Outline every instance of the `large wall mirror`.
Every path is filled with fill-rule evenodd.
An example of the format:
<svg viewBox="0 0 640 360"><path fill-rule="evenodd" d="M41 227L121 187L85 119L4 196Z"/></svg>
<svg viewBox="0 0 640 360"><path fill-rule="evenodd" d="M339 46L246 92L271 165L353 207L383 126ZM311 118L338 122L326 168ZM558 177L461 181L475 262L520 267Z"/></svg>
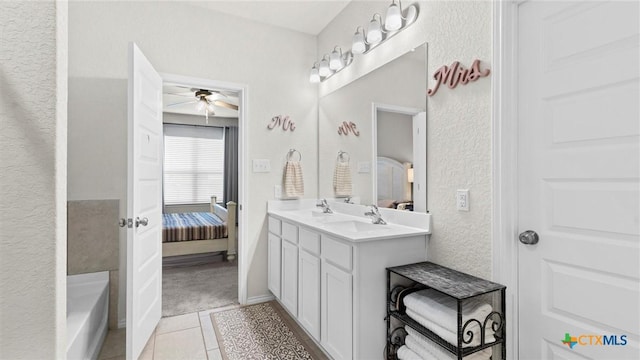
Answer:
<svg viewBox="0 0 640 360"><path fill-rule="evenodd" d="M351 176L351 196L359 197L362 204L376 204L381 207L389 207L403 210L426 211L426 134L427 46L424 44L348 84L322 97L319 103L319 198L345 197L342 176L335 177L336 170L344 172L346 162ZM376 56L374 52L365 56Z"/></svg>

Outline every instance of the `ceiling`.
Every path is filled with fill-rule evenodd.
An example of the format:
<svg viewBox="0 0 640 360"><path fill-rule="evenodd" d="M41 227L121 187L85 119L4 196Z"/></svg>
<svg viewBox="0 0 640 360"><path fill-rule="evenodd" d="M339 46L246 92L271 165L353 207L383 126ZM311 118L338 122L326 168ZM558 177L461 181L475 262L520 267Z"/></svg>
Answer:
<svg viewBox="0 0 640 360"><path fill-rule="evenodd" d="M346 6L352 0L299 0L277 1L262 0L246 1L219 1L201 1L189 3L195 6L233 15L255 21L285 28L317 36Z"/></svg>

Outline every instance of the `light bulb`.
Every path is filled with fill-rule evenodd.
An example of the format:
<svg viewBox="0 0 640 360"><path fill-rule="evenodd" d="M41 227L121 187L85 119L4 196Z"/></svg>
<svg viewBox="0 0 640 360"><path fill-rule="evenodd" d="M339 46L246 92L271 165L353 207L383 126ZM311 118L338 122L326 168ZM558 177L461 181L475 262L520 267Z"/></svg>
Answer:
<svg viewBox="0 0 640 360"><path fill-rule="evenodd" d="M375 44L379 43L382 39L382 34L380 21L375 18L375 15L374 18L370 21L366 37L366 41L371 44Z"/></svg>
<svg viewBox="0 0 640 360"><path fill-rule="evenodd" d="M314 65L315 66L311 69L310 76L310 82L313 83L319 83L321 79L320 78L319 72L317 67Z"/></svg>
<svg viewBox="0 0 640 360"><path fill-rule="evenodd" d="M335 71L340 69L344 67L344 62L341 55L342 55L340 50L340 54L337 49L333 49L335 50L331 53L329 63L329 67L330 69Z"/></svg>
<svg viewBox="0 0 640 360"><path fill-rule="evenodd" d="M330 75L332 73L329 67L329 62L325 59L324 59L320 61L319 70L319 75L322 77L326 77Z"/></svg>
<svg viewBox="0 0 640 360"><path fill-rule="evenodd" d="M362 33L358 31L354 34L352 41L352 53L357 54L363 54L366 50L366 46L363 33Z"/></svg>
<svg viewBox="0 0 640 360"><path fill-rule="evenodd" d="M385 20L385 24L384 26L386 30L391 31L399 30L402 25L402 20L400 7L394 3L392 3L387 10Z"/></svg>

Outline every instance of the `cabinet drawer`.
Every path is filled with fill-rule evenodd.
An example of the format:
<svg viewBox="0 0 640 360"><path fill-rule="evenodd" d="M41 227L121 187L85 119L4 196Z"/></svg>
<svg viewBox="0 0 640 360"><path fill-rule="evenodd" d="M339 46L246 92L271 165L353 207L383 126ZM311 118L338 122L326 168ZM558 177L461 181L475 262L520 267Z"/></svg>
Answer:
<svg viewBox="0 0 640 360"><path fill-rule="evenodd" d="M297 244L298 242L298 227L295 225L290 224L286 222L282 222L282 237L286 240L292 243Z"/></svg>
<svg viewBox="0 0 640 360"><path fill-rule="evenodd" d="M299 230L299 235L300 247L312 254L319 255L320 253L320 238L319 234L306 229L301 227Z"/></svg>
<svg viewBox="0 0 640 360"><path fill-rule="evenodd" d="M279 236L281 235L281 221L278 219L272 217L268 217L268 231L272 233Z"/></svg>
<svg viewBox="0 0 640 360"><path fill-rule="evenodd" d="M322 235L321 247L321 251L322 257L330 262L347 270L351 271L352 267L352 247L328 236Z"/></svg>

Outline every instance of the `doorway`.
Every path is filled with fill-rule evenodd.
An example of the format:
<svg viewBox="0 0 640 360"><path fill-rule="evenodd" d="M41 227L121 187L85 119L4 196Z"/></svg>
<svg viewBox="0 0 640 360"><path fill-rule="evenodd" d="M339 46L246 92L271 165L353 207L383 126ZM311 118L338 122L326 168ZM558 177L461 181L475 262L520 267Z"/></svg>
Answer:
<svg viewBox="0 0 640 360"><path fill-rule="evenodd" d="M199 311L205 308L223 306L230 302L244 304L246 300L246 273L243 254L244 248L242 238L245 224L242 207L244 197L245 181L242 169L245 162L246 106L247 89L245 85L167 74L162 74L164 92L171 93L164 98L171 101L172 106L163 105L166 117L174 128L187 126L189 134L195 132L206 139L198 143L200 147L204 141L225 154L226 161L217 165L225 173L235 169L237 176L224 176L223 180L220 174L214 175L216 184L210 189L202 189L201 199L194 201L197 205L184 207L168 205L162 208L168 212L193 212L216 213L221 210L232 211L229 202L235 203L235 224L227 223L227 236L235 233L235 250L227 249L226 241L219 242L226 248L212 252L210 247L194 250L190 255L178 251L177 256L164 258L163 275L168 275L176 286L182 278L189 279L199 289L191 289L192 294L207 290L207 286L198 283L197 277L218 283L221 296L216 295L216 285L213 284L206 296L198 299L194 296L179 300L182 289L174 288L169 290L175 292L177 301L175 310L163 309L163 316L175 315L179 313ZM214 275L214 279L208 279L210 274ZM209 135L202 135L204 129Z"/></svg>
<svg viewBox="0 0 640 360"><path fill-rule="evenodd" d="M165 80L163 86L163 136L164 140L163 175L163 220L162 317L169 317L238 304L237 217L238 191L240 180L238 175L240 91L223 88L196 86L191 83L169 82Z"/></svg>
<svg viewBox="0 0 640 360"><path fill-rule="evenodd" d="M498 44L494 54L494 155L494 279L508 285L508 332L513 342L509 345L508 357L524 359L585 358L625 359L638 357L640 282L638 259L640 255L639 155L640 151L638 121L640 110L637 101L639 94L639 4L634 2L512 2L495 4L494 44Z"/></svg>

